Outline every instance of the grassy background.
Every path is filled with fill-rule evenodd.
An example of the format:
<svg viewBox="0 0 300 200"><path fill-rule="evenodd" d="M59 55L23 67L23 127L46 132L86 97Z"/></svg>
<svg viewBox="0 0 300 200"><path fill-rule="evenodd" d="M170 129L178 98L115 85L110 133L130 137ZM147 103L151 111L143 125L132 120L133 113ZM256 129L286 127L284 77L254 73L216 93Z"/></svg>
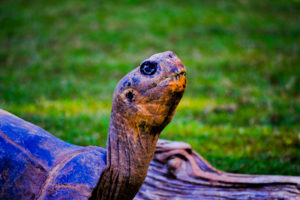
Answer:
<svg viewBox="0 0 300 200"><path fill-rule="evenodd" d="M63 140L80 145L96 145L105 146L108 127L113 90L119 79L146 58L157 52L172 50L178 55L187 67L188 73L188 88L172 123L163 132L160 138L189 142L193 148L219 169L233 172L296 175L300 175L300 65L299 53L300 49L300 1L269 0L183 1L112 1L108 2L91 0L77 1L3 0L0 4L0 107L42 127Z"/></svg>

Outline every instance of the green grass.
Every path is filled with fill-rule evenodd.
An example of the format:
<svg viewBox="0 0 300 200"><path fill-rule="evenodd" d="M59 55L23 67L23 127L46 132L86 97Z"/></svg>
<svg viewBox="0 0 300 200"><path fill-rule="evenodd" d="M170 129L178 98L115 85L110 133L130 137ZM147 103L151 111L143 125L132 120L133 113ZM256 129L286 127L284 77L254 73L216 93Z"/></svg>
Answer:
<svg viewBox="0 0 300 200"><path fill-rule="evenodd" d="M188 68L188 87L173 121L162 133L161 138L189 142L193 148L219 169L232 172L247 173L299 175L300 171L300 36L300 2L296 0L284 1L285 0L195 1L117 1L109 2L88 0L84 1L31 1L3 0L0 5L0 107L42 127L57 136L69 142L81 145L96 145L105 146L109 122L112 94L119 79L146 58L155 53L170 50L174 51Z"/></svg>

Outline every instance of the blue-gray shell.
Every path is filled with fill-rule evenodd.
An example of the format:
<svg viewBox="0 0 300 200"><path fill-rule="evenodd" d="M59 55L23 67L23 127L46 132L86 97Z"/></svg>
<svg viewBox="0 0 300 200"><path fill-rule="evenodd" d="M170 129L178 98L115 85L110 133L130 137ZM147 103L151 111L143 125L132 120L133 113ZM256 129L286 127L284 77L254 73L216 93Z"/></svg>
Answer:
<svg viewBox="0 0 300 200"><path fill-rule="evenodd" d="M27 199L88 199L97 183L106 166L106 150L98 147L93 146L83 147L70 144L55 137L41 128L23 120L7 112L0 109L0 200L9 199L9 200L16 199L20 200Z"/></svg>

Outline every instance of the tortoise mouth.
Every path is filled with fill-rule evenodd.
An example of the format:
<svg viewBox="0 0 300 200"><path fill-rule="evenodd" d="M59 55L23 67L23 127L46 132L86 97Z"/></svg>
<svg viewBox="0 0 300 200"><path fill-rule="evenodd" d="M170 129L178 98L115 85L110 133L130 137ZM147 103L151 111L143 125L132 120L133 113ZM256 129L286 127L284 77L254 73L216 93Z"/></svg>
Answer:
<svg viewBox="0 0 300 200"><path fill-rule="evenodd" d="M182 71L178 73L174 73L170 75L164 77L162 80L158 81L157 85L161 86L165 86L170 84L171 83L182 84L182 81L183 79L185 84L186 75L186 71L184 71L186 70Z"/></svg>
<svg viewBox="0 0 300 200"><path fill-rule="evenodd" d="M175 73L168 76L166 76L164 80L167 79L175 80L179 80L182 76L186 77L186 71L183 71L179 73Z"/></svg>

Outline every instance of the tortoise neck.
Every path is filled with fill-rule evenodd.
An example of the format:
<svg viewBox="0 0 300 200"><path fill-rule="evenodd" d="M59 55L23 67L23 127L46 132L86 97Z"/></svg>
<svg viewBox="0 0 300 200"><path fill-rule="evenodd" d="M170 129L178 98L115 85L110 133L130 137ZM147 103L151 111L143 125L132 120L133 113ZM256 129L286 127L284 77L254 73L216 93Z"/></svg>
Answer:
<svg viewBox="0 0 300 200"><path fill-rule="evenodd" d="M131 124L135 124L122 117L118 113L112 112L107 145L107 166L100 179L98 186L98 190L97 199L133 199L135 195L139 190L143 183L147 175L148 167L153 156L160 131L156 133L145 131L146 129Z"/></svg>

